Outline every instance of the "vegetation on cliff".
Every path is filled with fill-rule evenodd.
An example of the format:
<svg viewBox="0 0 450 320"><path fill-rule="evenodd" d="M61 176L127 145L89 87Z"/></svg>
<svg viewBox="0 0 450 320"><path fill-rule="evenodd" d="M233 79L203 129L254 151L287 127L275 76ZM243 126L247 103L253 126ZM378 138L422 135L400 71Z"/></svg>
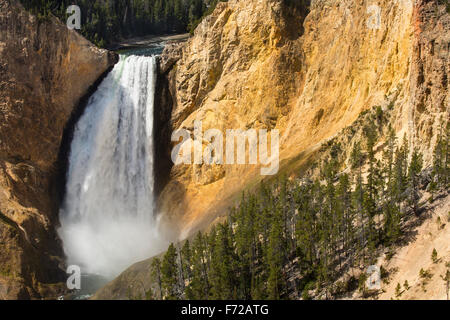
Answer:
<svg viewBox="0 0 450 320"><path fill-rule="evenodd" d="M433 168L422 169L422 155L415 149L410 152L406 137L399 143L381 107L362 114L355 125L344 130L344 136L353 137L359 125L363 137L360 141L348 138L353 145L349 159L345 158L341 143L336 138L323 145L321 159L302 178L288 179L284 178L272 183L262 183L257 192L243 194L240 203L230 211L227 221L214 226L207 234L199 232L192 241L187 240L178 250L173 244L164 256L153 263L154 291L149 291L147 297L173 299L280 299L296 297L309 298L311 293L329 298L338 296L359 288L365 295L371 292L365 287L366 273L353 274L344 281L339 279L353 268L374 264L382 251L392 251L395 246L406 237L409 220L422 214L425 204L421 196L425 190L433 195L447 193L449 185L449 127L442 127L434 153ZM377 159L375 148L383 147L382 157ZM347 159L352 170L344 170ZM387 273L383 270L382 278Z"/></svg>

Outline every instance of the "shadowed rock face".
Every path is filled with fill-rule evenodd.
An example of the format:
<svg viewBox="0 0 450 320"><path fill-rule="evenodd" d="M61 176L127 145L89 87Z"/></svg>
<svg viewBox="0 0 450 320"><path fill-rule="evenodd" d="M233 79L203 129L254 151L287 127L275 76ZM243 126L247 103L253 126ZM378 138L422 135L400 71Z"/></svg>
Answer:
<svg viewBox="0 0 450 320"><path fill-rule="evenodd" d="M296 169L324 142L355 121L361 112L375 106L394 106L393 126L400 137L406 132L410 141L422 149L426 162L430 162L441 116L448 119L449 16L444 5L439 5L438 1L379 1L381 23L378 29L368 28L369 19L373 18L367 0L362 2L330 0L315 0L304 6L289 7L281 0L232 0L219 4L213 14L205 19L197 28L193 37L180 49L169 48L163 55L161 67L166 92L170 92L171 99L167 97L160 105L167 124L165 135L179 128L193 129L194 120L202 120L204 131L214 128L224 131L228 129L279 129L281 134L280 148L281 168ZM159 197L159 207L170 228L178 228L183 237L208 224L226 212L225 208L245 189L254 186L260 181L259 168L252 166L226 166L185 165L181 166L166 166L163 181L165 185ZM170 145L160 159L169 159Z"/></svg>
<svg viewBox="0 0 450 320"><path fill-rule="evenodd" d="M54 228L58 225L58 195L63 187L59 180L60 163L58 159L64 130L70 118L75 117L81 98L90 91L90 86L116 62L117 56L97 48L81 36L53 18L43 21L39 21L23 9L19 2L14 0L1 0L0 5L0 299L19 299L53 297L64 290L65 275L62 249Z"/></svg>
<svg viewBox="0 0 450 320"><path fill-rule="evenodd" d="M411 75L410 79L411 85L411 121L413 125L412 132L417 145L426 150L432 151L443 121L448 121L450 101L448 77L450 73L450 18L445 5L437 5L435 1L422 1L417 2L414 18L414 46L411 59ZM426 152L427 160L431 160L432 152Z"/></svg>

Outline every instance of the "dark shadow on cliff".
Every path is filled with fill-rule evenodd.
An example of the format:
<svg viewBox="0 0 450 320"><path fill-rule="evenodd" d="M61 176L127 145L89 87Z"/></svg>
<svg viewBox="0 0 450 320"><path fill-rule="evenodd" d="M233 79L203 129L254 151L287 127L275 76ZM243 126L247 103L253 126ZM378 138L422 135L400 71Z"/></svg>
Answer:
<svg viewBox="0 0 450 320"><path fill-rule="evenodd" d="M282 14L283 18L286 23L285 31L286 31L285 37L290 40L296 40L304 34L304 29L303 24L305 19L310 12L311 0L282 0L283 6Z"/></svg>
<svg viewBox="0 0 450 320"><path fill-rule="evenodd" d="M170 83L168 78L168 74L172 68L170 68L163 73L162 74L160 64L158 61L157 66L157 81L155 91L154 120L154 143L155 147L154 156L155 192L155 197L157 198L168 182L170 178L170 174L173 164L170 154L171 152L171 143L172 127L170 122L174 103L173 100L170 89Z"/></svg>

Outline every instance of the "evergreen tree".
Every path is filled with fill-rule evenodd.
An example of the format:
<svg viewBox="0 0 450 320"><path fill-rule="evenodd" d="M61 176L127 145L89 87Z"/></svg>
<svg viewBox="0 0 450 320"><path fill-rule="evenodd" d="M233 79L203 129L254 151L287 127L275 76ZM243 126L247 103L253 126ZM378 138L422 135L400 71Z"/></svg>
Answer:
<svg viewBox="0 0 450 320"><path fill-rule="evenodd" d="M438 254L436 249L434 248L432 252L431 258L434 264L438 263L439 259L438 258Z"/></svg>
<svg viewBox="0 0 450 320"><path fill-rule="evenodd" d="M199 232L196 237L193 244L192 261L192 279L190 284L188 287L188 292L186 292L188 299L208 299L209 295L209 284L207 268L207 262L206 249L205 242L203 234Z"/></svg>
<svg viewBox="0 0 450 320"><path fill-rule="evenodd" d="M178 287L178 272L177 255L177 251L174 245L175 244L171 244L165 254L162 261L161 270L161 281L165 299L172 300L179 298L178 290L177 285Z"/></svg>
<svg viewBox="0 0 450 320"><path fill-rule="evenodd" d="M437 140L433 155L433 169L432 173L433 177L431 188L431 192L437 189L444 189L448 187L448 178L450 170L449 162L448 161L450 152L449 147L448 138L450 130L450 124L446 124L448 125L444 133L443 125L441 125L439 134Z"/></svg>
<svg viewBox="0 0 450 320"><path fill-rule="evenodd" d="M408 171L408 185L409 189L408 198L408 203L414 214L417 215L419 214L420 186L420 174L422 169L423 163L422 156L420 152L416 149L414 149Z"/></svg>
<svg viewBox="0 0 450 320"><path fill-rule="evenodd" d="M274 300L280 299L284 288L284 281L282 272L283 260L283 231L282 221L283 221L281 212L278 209L275 213L271 230L269 237L268 254L267 258L269 271L268 284L268 291L269 299Z"/></svg>
<svg viewBox="0 0 450 320"><path fill-rule="evenodd" d="M407 182L408 178L407 174L408 168L408 156L409 152L408 145L408 141L405 134L401 147L396 150L395 160L394 167L395 172L394 175L395 182L395 186L393 190L395 197L397 203L401 204L405 199L405 193L407 186Z"/></svg>
<svg viewBox="0 0 450 320"><path fill-rule="evenodd" d="M383 154L383 159L384 163L383 170L384 179L386 180L385 188L383 194L383 198L384 228L383 226L387 243L391 243L396 241L400 234L400 224L401 220L400 211L398 204L396 201L396 188L394 168L394 160L396 145L396 138L394 130L390 126L389 128L386 149Z"/></svg>
<svg viewBox="0 0 450 320"><path fill-rule="evenodd" d="M220 224L215 239L214 248L212 253L211 264L210 282L211 284L211 296L213 299L228 300L233 299L235 280L234 282L235 273L233 269L233 252L232 245L230 241L230 232L228 224Z"/></svg>
<svg viewBox="0 0 450 320"><path fill-rule="evenodd" d="M313 272L312 269L316 261L316 254L315 245L317 242L317 224L316 222L317 218L314 203L316 192L319 187L317 182L315 183L308 181L304 184L299 186L295 196L295 201L298 213L296 227L297 251L297 256L301 259L302 263L300 265L300 272L307 270L307 274Z"/></svg>
<svg viewBox="0 0 450 320"><path fill-rule="evenodd" d="M151 275L154 282L156 282L158 289L159 294L159 298L162 299L163 297L162 287L161 270L161 262L159 258L155 258L152 260L151 267Z"/></svg>
<svg viewBox="0 0 450 320"><path fill-rule="evenodd" d="M365 221L364 206L365 192L363 184L362 168L364 161L364 157L362 152L360 142L356 142L352 150L351 157L351 169L357 169L356 180L355 185L356 183L355 189L353 194L353 198L357 209L359 213L359 220L361 230L359 231L360 237L359 246L362 250L365 246L366 238Z"/></svg>
<svg viewBox="0 0 450 320"><path fill-rule="evenodd" d="M354 256L353 255L353 249L352 244L354 239L355 233L353 223L355 217L352 205L351 198L351 189L349 176L346 174L340 175L339 182L337 192L337 196L338 200L337 209L339 221L339 233L341 236L342 250L346 258L350 256L350 264L353 265ZM339 263L341 268L342 259L339 252Z"/></svg>
<svg viewBox="0 0 450 320"><path fill-rule="evenodd" d="M184 263L183 264L183 276L189 283L191 282L192 274L191 266L192 264L192 254L189 240L186 240L182 248L181 252L181 256Z"/></svg>
<svg viewBox="0 0 450 320"><path fill-rule="evenodd" d="M244 193L234 221L236 225L236 248L239 259L239 268L240 276L239 291L245 299L249 299L250 295L249 289L251 282L251 247L252 227L255 220L251 219L252 211Z"/></svg>
<svg viewBox="0 0 450 320"><path fill-rule="evenodd" d="M378 195L377 184L377 178L375 153L374 148L377 136L375 125L372 123L363 128L366 138L368 165L368 170L367 181L365 189L366 191L363 203L364 212L367 218L368 224L368 248L372 258L378 241L375 221L375 217L377 208L376 203L376 199Z"/></svg>

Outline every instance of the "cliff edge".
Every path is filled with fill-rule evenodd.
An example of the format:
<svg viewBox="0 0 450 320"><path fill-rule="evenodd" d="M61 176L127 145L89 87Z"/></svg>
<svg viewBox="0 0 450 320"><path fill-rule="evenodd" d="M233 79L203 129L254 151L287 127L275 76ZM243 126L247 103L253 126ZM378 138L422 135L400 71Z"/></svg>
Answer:
<svg viewBox="0 0 450 320"><path fill-rule="evenodd" d="M90 86L116 62L117 57L105 50L99 49L74 31L70 30L53 16L40 21L25 10L19 2L14 0L1 0L0 5L0 299L54 298L64 290L65 274L62 248L54 227L58 226L58 194L62 188L58 156L60 152L64 130L71 116L75 113L81 99L89 90Z"/></svg>

